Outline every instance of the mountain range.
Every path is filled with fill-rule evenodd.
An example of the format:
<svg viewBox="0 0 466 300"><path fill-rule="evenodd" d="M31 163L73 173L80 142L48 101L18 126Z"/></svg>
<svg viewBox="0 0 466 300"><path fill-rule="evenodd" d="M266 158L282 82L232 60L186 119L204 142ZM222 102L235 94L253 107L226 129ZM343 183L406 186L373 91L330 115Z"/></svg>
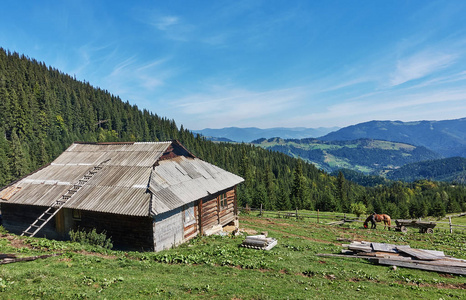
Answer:
<svg viewBox="0 0 466 300"><path fill-rule="evenodd" d="M212 140L228 141L225 137L234 141L249 141L254 137L262 136L251 143L267 149L280 152L309 161L325 171L332 172L341 169L357 171L367 174L383 175L387 178L395 180L401 179L409 181L420 179L426 179L463 182L464 174L463 161L458 159L466 157L466 118L452 120L407 122L397 121L370 121L342 128L321 128L317 129L301 128L274 128L266 129L233 127L220 129L207 129L196 132L210 136ZM312 138L326 131L331 131L317 138ZM305 139L299 136L308 135ZM456 156L457 159L448 159Z"/></svg>
<svg viewBox="0 0 466 300"><path fill-rule="evenodd" d="M293 128L276 127L274 128L262 129L254 127L243 128L235 127L226 127L228 128L214 129L208 128L200 130L192 130L192 132L203 136L210 140L217 141L251 142L261 138L266 138L279 137L285 139L299 139L322 136L339 129L339 127L332 127L328 128L324 127L314 128L297 127Z"/></svg>
<svg viewBox="0 0 466 300"><path fill-rule="evenodd" d="M423 146L445 157L452 157L457 156L466 157L466 117L461 119L437 121L424 121L412 122L390 121L372 121L345 127L321 137L320 139L324 141L346 141L364 138L375 139L406 143L418 146Z"/></svg>
<svg viewBox="0 0 466 300"><path fill-rule="evenodd" d="M263 148L284 153L294 157L299 157L312 163L321 169L330 172L343 168L355 170L368 174L374 173L381 174L400 167L406 164L427 160L440 159L440 155L422 146L415 146L403 143L368 139L362 139L347 141L324 141L317 139L286 140L279 138L273 138L269 139L261 139L251 142Z"/></svg>

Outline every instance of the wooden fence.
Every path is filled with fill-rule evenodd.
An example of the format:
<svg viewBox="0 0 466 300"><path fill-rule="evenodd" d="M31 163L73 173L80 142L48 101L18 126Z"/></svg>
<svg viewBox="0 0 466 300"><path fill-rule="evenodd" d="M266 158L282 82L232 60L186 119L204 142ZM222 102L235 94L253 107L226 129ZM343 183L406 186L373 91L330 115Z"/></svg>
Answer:
<svg viewBox="0 0 466 300"><path fill-rule="evenodd" d="M241 213L246 214L254 213L262 217L269 217L284 218L300 220L311 219L315 219L317 223L322 223L324 222L329 225L334 225L343 224L349 222L364 222L364 218L360 219L352 215L348 215L344 213L319 212L319 210L313 213L311 212L307 213L298 211L297 209L293 210L285 211L271 211L265 210L261 208L254 208L244 207L239 209ZM451 215L449 218L449 222L445 222L435 221L436 224L447 224L449 225L440 229L449 230L452 234L454 229L465 231L466 229L466 225L453 224ZM461 213L463 214L455 215L454 217L466 216L466 213ZM392 228L394 224L394 220L392 220Z"/></svg>
<svg viewBox="0 0 466 300"><path fill-rule="evenodd" d="M319 210L313 213L309 212L310 213L301 212L297 210L283 211L267 211L260 208L240 208L240 213L247 214L254 213L262 217L292 218L297 220L312 219L316 219L316 223L324 222L327 220L333 224L349 222L364 222L356 217L348 216L344 213L337 213L319 212Z"/></svg>

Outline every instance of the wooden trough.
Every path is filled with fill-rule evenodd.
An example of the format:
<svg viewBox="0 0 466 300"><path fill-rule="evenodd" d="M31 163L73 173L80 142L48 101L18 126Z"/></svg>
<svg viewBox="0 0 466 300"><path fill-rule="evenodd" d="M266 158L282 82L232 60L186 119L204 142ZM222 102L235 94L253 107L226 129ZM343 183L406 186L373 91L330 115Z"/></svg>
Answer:
<svg viewBox="0 0 466 300"><path fill-rule="evenodd" d="M395 221L396 225L395 229L396 231L407 232L407 227L412 227L419 228L419 232L422 233L428 233L432 234L434 232L433 228L436 226L436 222L431 222L406 219L396 219Z"/></svg>

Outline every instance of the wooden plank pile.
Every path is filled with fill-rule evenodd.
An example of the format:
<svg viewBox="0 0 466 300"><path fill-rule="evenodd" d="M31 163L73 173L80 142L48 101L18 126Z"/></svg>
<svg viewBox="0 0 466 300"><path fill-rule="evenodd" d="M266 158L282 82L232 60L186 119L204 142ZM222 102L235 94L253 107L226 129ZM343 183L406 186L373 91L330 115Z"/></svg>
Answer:
<svg viewBox="0 0 466 300"><path fill-rule="evenodd" d="M63 254L61 253L54 253L56 254L43 255L39 256L21 257L17 257L16 254L0 254L0 264L5 264L18 262L27 261L31 261L39 259L42 259L55 256L59 256Z"/></svg>
<svg viewBox="0 0 466 300"><path fill-rule="evenodd" d="M265 250L270 250L277 245L277 240L273 238L268 238L264 235L253 235L251 236L247 236L245 240L242 242L241 247L256 249Z"/></svg>
<svg viewBox="0 0 466 300"><path fill-rule="evenodd" d="M446 255L441 251L418 249L411 248L409 245L398 245L382 243L360 242L353 241L351 244L342 245L349 250L341 250L345 255L349 255L360 258L366 258L375 263L382 265L397 266L446 273L461 275L466 275L466 260L454 258Z"/></svg>

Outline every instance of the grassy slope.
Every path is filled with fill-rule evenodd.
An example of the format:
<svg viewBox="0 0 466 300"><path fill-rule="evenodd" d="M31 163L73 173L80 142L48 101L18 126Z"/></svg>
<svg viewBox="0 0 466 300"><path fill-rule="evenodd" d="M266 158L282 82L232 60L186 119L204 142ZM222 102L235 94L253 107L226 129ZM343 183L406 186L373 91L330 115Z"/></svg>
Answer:
<svg viewBox="0 0 466 300"><path fill-rule="evenodd" d="M395 271L388 267L373 265L367 261L358 259L318 257L316 253L338 253L342 248L340 242L335 240L339 237L368 241L407 244L418 248L444 250L447 254L466 259L465 234L446 234L438 232L432 236L411 231L405 235L398 232L362 229L360 223L353 223L349 227L331 226L303 220L264 218L246 216L241 218L241 227L268 232L269 236L277 238L279 243L272 251L266 252L238 247L244 237L203 237L174 249L157 253L145 253L109 251L99 250L100 254L85 252L86 248L76 244L4 235L0 241L1 253L20 253L26 256L43 254L49 252L63 252L64 256L4 265L0 269L0 298L17 299L41 298L46 299L132 299L162 297L166 298L269 299L311 299L380 299L382 294L387 299L433 299L462 298L466 288L464 277L445 275L429 272L399 268Z"/></svg>

